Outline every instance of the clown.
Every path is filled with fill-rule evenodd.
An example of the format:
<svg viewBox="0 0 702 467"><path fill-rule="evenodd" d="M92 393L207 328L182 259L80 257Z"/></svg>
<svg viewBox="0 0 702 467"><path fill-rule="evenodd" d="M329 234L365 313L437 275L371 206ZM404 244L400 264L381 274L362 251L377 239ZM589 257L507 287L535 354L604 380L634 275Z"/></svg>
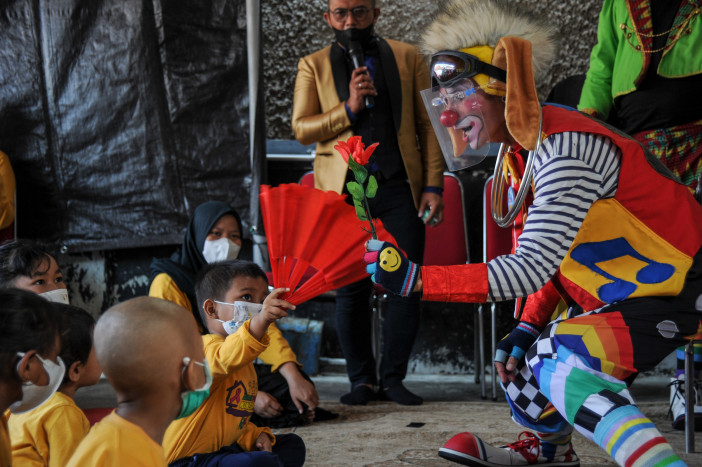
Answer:
<svg viewBox="0 0 702 467"><path fill-rule="evenodd" d="M515 252L482 264L418 267L396 250L401 265L389 268L378 258L396 258L391 244L370 241L364 258L374 281L396 294L422 293L424 300L483 303L528 297L516 328L499 343L494 360L515 422L532 430L507 446L491 447L469 432L456 435L438 452L441 456L466 465L485 466L544 464L564 466L580 465L570 440L574 428L603 448L619 465L684 465L654 425L635 405L628 388L638 373L652 368L673 350L698 333L702 314L702 209L684 185L633 140L572 109L538 103L535 83L542 79L555 50L553 29L506 0L451 0L446 2L425 35L424 49L431 58L433 88L422 93L449 168L465 167L484 156L488 143L501 143L496 168L497 201L507 179L511 193L508 213L498 209L492 217L504 227L522 219ZM568 313L552 320L552 311L561 300L570 306Z"/></svg>

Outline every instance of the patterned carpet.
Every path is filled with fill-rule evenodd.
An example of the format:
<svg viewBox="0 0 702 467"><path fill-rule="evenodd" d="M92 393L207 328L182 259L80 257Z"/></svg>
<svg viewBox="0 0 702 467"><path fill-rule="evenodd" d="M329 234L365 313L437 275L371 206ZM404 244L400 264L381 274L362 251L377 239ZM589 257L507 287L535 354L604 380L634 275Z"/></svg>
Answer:
<svg viewBox="0 0 702 467"><path fill-rule="evenodd" d="M277 430L273 432L295 432L304 439L307 447L307 466L371 466L375 467L398 466L443 466L456 465L438 457L437 450L453 435L462 431L472 431L488 443L501 444L514 441L521 430L509 417L507 406L503 403L481 402L429 402L417 407L404 407L388 402L377 402L364 406L345 406L339 403L325 401L320 405L326 409L339 413L339 419L291 429ZM639 405L660 428L679 454L684 453L684 441L683 432L673 431L666 417L667 406L657 403L646 402ZM577 434L574 439L574 446L583 466L615 465L599 447ZM683 455L683 459L691 466L702 465L702 454ZM702 450L702 433L697 438L698 450Z"/></svg>
<svg viewBox="0 0 702 467"><path fill-rule="evenodd" d="M468 382L469 378L455 379L439 376L424 378L421 383L409 378L408 388L423 396L426 402L422 406L405 407L389 402L375 402L365 406L345 406L336 401L348 388L348 382L344 376L315 378L320 395L320 407L339 413L340 417L334 420L275 432L296 432L304 439L307 447L307 467L357 466L446 466L455 465L438 457L437 450L454 434L470 430L490 444L502 444L515 441L521 429L510 420L508 407L501 396L500 402L480 401L478 386ZM673 430L667 417L667 378L639 379L631 389L642 411L652 419L676 450L690 466L702 466L702 454L683 454L685 450L684 432ZM116 400L113 391L104 379L96 386L80 389L76 395L76 401L81 408L102 407L114 407ZM574 438L575 449L580 458L582 466L614 465L606 454L596 445L576 434ZM696 435L697 452L702 452L702 431Z"/></svg>

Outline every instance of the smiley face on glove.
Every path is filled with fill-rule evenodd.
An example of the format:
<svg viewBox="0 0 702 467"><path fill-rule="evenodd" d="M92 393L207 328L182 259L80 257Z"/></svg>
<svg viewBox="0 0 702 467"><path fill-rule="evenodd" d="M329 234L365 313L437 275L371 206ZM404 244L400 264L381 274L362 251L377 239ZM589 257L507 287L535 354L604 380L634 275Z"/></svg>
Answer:
<svg viewBox="0 0 702 467"><path fill-rule="evenodd" d="M418 276L419 266L406 258L401 250L390 243L373 239L368 241L366 245L366 252L363 259L366 264L366 270L371 276L373 282L389 292L405 297L409 296L413 291L417 281Z"/></svg>
<svg viewBox="0 0 702 467"><path fill-rule="evenodd" d="M379 264L382 269L388 272L393 272L397 270L400 266L402 261L399 252L395 248L391 247L387 247L380 252L379 259Z"/></svg>

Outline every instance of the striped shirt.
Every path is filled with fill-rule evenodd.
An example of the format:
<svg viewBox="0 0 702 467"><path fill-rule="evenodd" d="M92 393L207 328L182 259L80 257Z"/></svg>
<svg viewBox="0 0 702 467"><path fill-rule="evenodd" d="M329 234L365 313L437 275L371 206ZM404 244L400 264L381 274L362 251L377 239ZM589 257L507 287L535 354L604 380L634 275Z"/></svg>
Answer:
<svg viewBox="0 0 702 467"><path fill-rule="evenodd" d="M621 151L609 138L589 133L565 132L551 135L543 141L534 161L534 202L529 208L526 222L515 254L498 257L488 263L489 296L487 301L500 301L523 297L538 291L556 272L580 228L589 209L596 200L614 197L618 185Z"/></svg>

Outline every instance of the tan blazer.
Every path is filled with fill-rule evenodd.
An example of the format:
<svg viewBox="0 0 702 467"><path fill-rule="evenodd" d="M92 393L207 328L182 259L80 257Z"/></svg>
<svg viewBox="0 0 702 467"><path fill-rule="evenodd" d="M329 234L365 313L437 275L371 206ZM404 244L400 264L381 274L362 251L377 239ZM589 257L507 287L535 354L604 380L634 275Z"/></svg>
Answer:
<svg viewBox="0 0 702 467"><path fill-rule="evenodd" d="M15 217L15 200L16 182L13 170L8 156L0 150L0 229L3 229L11 225Z"/></svg>
<svg viewBox="0 0 702 467"><path fill-rule="evenodd" d="M295 86L292 125L296 140L305 145L317 142L314 165L315 187L324 190L331 190L341 193L346 176L347 166L340 154L333 148L339 140L345 140L354 135L343 102L338 94L348 95L348 80L343 63L339 64L340 59L329 46L299 60ZM419 92L430 87L429 70L423 57L416 47L398 41L381 39L379 43L380 55L379 59L389 90L398 143L415 202L417 207L424 187L428 186L443 187L443 177L444 163L436 137ZM333 68L332 61L340 65ZM393 83L394 78L400 81Z"/></svg>

